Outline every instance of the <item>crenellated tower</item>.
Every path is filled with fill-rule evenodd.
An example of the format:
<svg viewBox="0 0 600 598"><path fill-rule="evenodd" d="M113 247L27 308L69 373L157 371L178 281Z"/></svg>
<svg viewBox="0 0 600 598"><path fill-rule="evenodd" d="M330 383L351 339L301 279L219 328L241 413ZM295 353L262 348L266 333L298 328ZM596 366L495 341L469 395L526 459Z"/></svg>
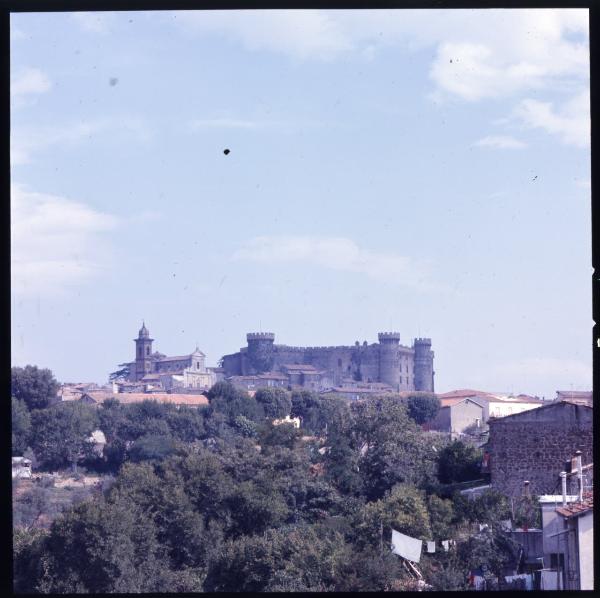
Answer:
<svg viewBox="0 0 600 598"><path fill-rule="evenodd" d="M379 380L391 386L395 390L399 390L400 384L400 362L399 353L400 333L396 332L381 332L378 334L379 346Z"/></svg>
<svg viewBox="0 0 600 598"><path fill-rule="evenodd" d="M259 373L270 371L273 365L273 348L275 337L275 333L263 332L247 333L247 344L248 348L247 355L250 367L254 372Z"/></svg>
<svg viewBox="0 0 600 598"><path fill-rule="evenodd" d="M133 339L136 345L135 374L135 381L140 380L145 375L151 372L151 365L152 343L154 339L150 338L148 329L145 327L145 323L144 321L142 327L139 331L137 339Z"/></svg>
<svg viewBox="0 0 600 598"><path fill-rule="evenodd" d="M434 392L434 376L433 363L434 353L431 349L431 338L415 338L414 343L414 384L415 390L421 391Z"/></svg>

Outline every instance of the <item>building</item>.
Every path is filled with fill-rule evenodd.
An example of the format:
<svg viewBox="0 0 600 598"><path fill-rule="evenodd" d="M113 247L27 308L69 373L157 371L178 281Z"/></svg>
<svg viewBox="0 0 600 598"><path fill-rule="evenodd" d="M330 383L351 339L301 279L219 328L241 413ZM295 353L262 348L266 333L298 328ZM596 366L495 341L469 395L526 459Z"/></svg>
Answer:
<svg viewBox="0 0 600 598"><path fill-rule="evenodd" d="M155 339L150 338L149 332L144 322L134 342L136 346L135 361L119 364L121 370L111 375L112 380L121 384L120 390L124 392L135 392L142 387L144 391L172 391L178 389L208 389L216 382L217 378L215 372L205 366L205 354L197 347L192 353L178 356L167 356L157 351L152 352L152 344ZM135 386L128 388L123 382L127 382Z"/></svg>
<svg viewBox="0 0 600 598"><path fill-rule="evenodd" d="M562 523L564 532L562 542L564 549L563 574L565 590L594 590L593 503L593 493L588 493L579 501L556 508L556 512Z"/></svg>
<svg viewBox="0 0 600 598"><path fill-rule="evenodd" d="M319 390L335 387L353 387L358 382L381 382L391 387L393 391L414 390L433 392L434 388L433 352L431 348L431 338L415 338L412 347L400 345L400 334L396 332L383 332L378 335L379 342L370 344L366 341L347 346L313 347L300 347L275 344L275 335L271 333L247 333L247 346L236 353L223 356L221 362L225 377L255 375L270 372L282 372L288 377L289 385Z"/></svg>
<svg viewBox="0 0 600 598"><path fill-rule="evenodd" d="M31 479L32 475L32 471L31 468L32 464L31 460L21 456L12 457L12 479Z"/></svg>
<svg viewBox="0 0 600 598"><path fill-rule="evenodd" d="M558 390L556 396L555 401L562 401L566 400L572 402L593 406L593 391L562 391Z"/></svg>
<svg viewBox="0 0 600 598"><path fill-rule="evenodd" d="M581 450L585 461L592 461L593 447L593 408L565 401L560 402L549 402L537 408L499 418L491 418L488 423L489 427L489 440L486 446L488 458L487 467L490 474L492 487L510 496L520 496L524 481L530 481L530 490L533 495L548 494L555 494L560 482L559 473L576 450Z"/></svg>
<svg viewBox="0 0 600 598"><path fill-rule="evenodd" d="M484 406L476 399L455 397L457 398L440 398L440 408L435 418L426 424L427 429L449 433L453 438L461 435L468 429L475 429L483 427L484 417Z"/></svg>
<svg viewBox="0 0 600 598"><path fill-rule="evenodd" d="M84 393L79 400L90 405L99 406L105 401L111 399L117 400L123 404L139 403L145 401L156 401L163 404L171 404L176 406L199 407L207 406L210 403L205 395L188 393L183 394L167 393L115 393L101 391Z"/></svg>
<svg viewBox="0 0 600 598"><path fill-rule="evenodd" d="M467 389L462 389L436 395L442 400L472 399L483 407L483 423L487 422L490 417L504 417L539 407L547 403L537 397L533 397L524 394L514 395L502 393L496 393Z"/></svg>

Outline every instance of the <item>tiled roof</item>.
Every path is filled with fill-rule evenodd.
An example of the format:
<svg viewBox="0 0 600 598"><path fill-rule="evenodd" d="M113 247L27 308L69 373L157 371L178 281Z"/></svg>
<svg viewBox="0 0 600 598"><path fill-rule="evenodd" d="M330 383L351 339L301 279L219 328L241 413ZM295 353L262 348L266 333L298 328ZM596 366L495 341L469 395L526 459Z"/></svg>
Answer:
<svg viewBox="0 0 600 598"><path fill-rule="evenodd" d="M164 404L186 405L193 406L208 405L208 401L207 397L203 395L189 394L150 393L99 393L92 392L86 393L98 403L100 403L110 398L114 398L124 404L141 402L147 400L154 400Z"/></svg>
<svg viewBox="0 0 600 598"><path fill-rule="evenodd" d="M464 401L468 400L481 406L477 401L477 397L449 397L445 398L440 398L441 407L447 407L455 405Z"/></svg>
<svg viewBox="0 0 600 598"><path fill-rule="evenodd" d="M160 362L173 361L181 361L188 360L190 359L192 354L187 354L189 355L177 356L170 356L157 358L156 361Z"/></svg>
<svg viewBox="0 0 600 598"><path fill-rule="evenodd" d="M564 507L557 507L556 512L566 518L575 517L579 516L588 512L593 511L593 493L586 493L582 502L578 502L572 503Z"/></svg>
<svg viewBox="0 0 600 598"><path fill-rule="evenodd" d="M437 395L440 399L447 398L467 398L477 396L485 397L489 396L493 396L492 394L487 392L469 389L461 389L442 393L438 393Z"/></svg>

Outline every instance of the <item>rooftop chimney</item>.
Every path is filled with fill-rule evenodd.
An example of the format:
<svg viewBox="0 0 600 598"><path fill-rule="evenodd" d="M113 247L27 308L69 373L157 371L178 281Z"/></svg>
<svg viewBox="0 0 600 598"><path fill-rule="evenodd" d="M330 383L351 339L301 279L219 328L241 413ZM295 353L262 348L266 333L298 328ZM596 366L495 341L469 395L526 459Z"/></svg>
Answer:
<svg viewBox="0 0 600 598"><path fill-rule="evenodd" d="M567 506L567 474L564 470L560 474L562 486L562 506L565 507Z"/></svg>
<svg viewBox="0 0 600 598"><path fill-rule="evenodd" d="M523 484L524 485L523 490L523 495L527 497L528 499L530 496L530 482L526 480Z"/></svg>
<svg viewBox="0 0 600 598"><path fill-rule="evenodd" d="M582 460L582 453L579 449L575 452L576 466L576 474L578 481L578 485L579 497L578 497L580 504L583 500L583 483Z"/></svg>

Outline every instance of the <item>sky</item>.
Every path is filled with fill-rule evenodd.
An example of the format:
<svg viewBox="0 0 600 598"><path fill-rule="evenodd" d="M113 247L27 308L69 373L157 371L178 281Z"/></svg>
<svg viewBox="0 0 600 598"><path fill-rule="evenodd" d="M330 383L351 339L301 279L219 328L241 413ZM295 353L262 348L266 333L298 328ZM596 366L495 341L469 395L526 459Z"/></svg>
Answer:
<svg viewBox="0 0 600 598"><path fill-rule="evenodd" d="M120 363L134 359L134 339L144 319L158 351L172 356L190 353L198 343L211 365L244 345L247 331L274 331L277 343L304 346L343 345L377 341L377 332L395 330L409 347L416 336L432 338L436 391L470 388L554 397L556 389L592 389L591 218L588 10L424 10L39 13L11 14L11 293L13 365L33 364L51 369L59 380L105 382Z"/></svg>

